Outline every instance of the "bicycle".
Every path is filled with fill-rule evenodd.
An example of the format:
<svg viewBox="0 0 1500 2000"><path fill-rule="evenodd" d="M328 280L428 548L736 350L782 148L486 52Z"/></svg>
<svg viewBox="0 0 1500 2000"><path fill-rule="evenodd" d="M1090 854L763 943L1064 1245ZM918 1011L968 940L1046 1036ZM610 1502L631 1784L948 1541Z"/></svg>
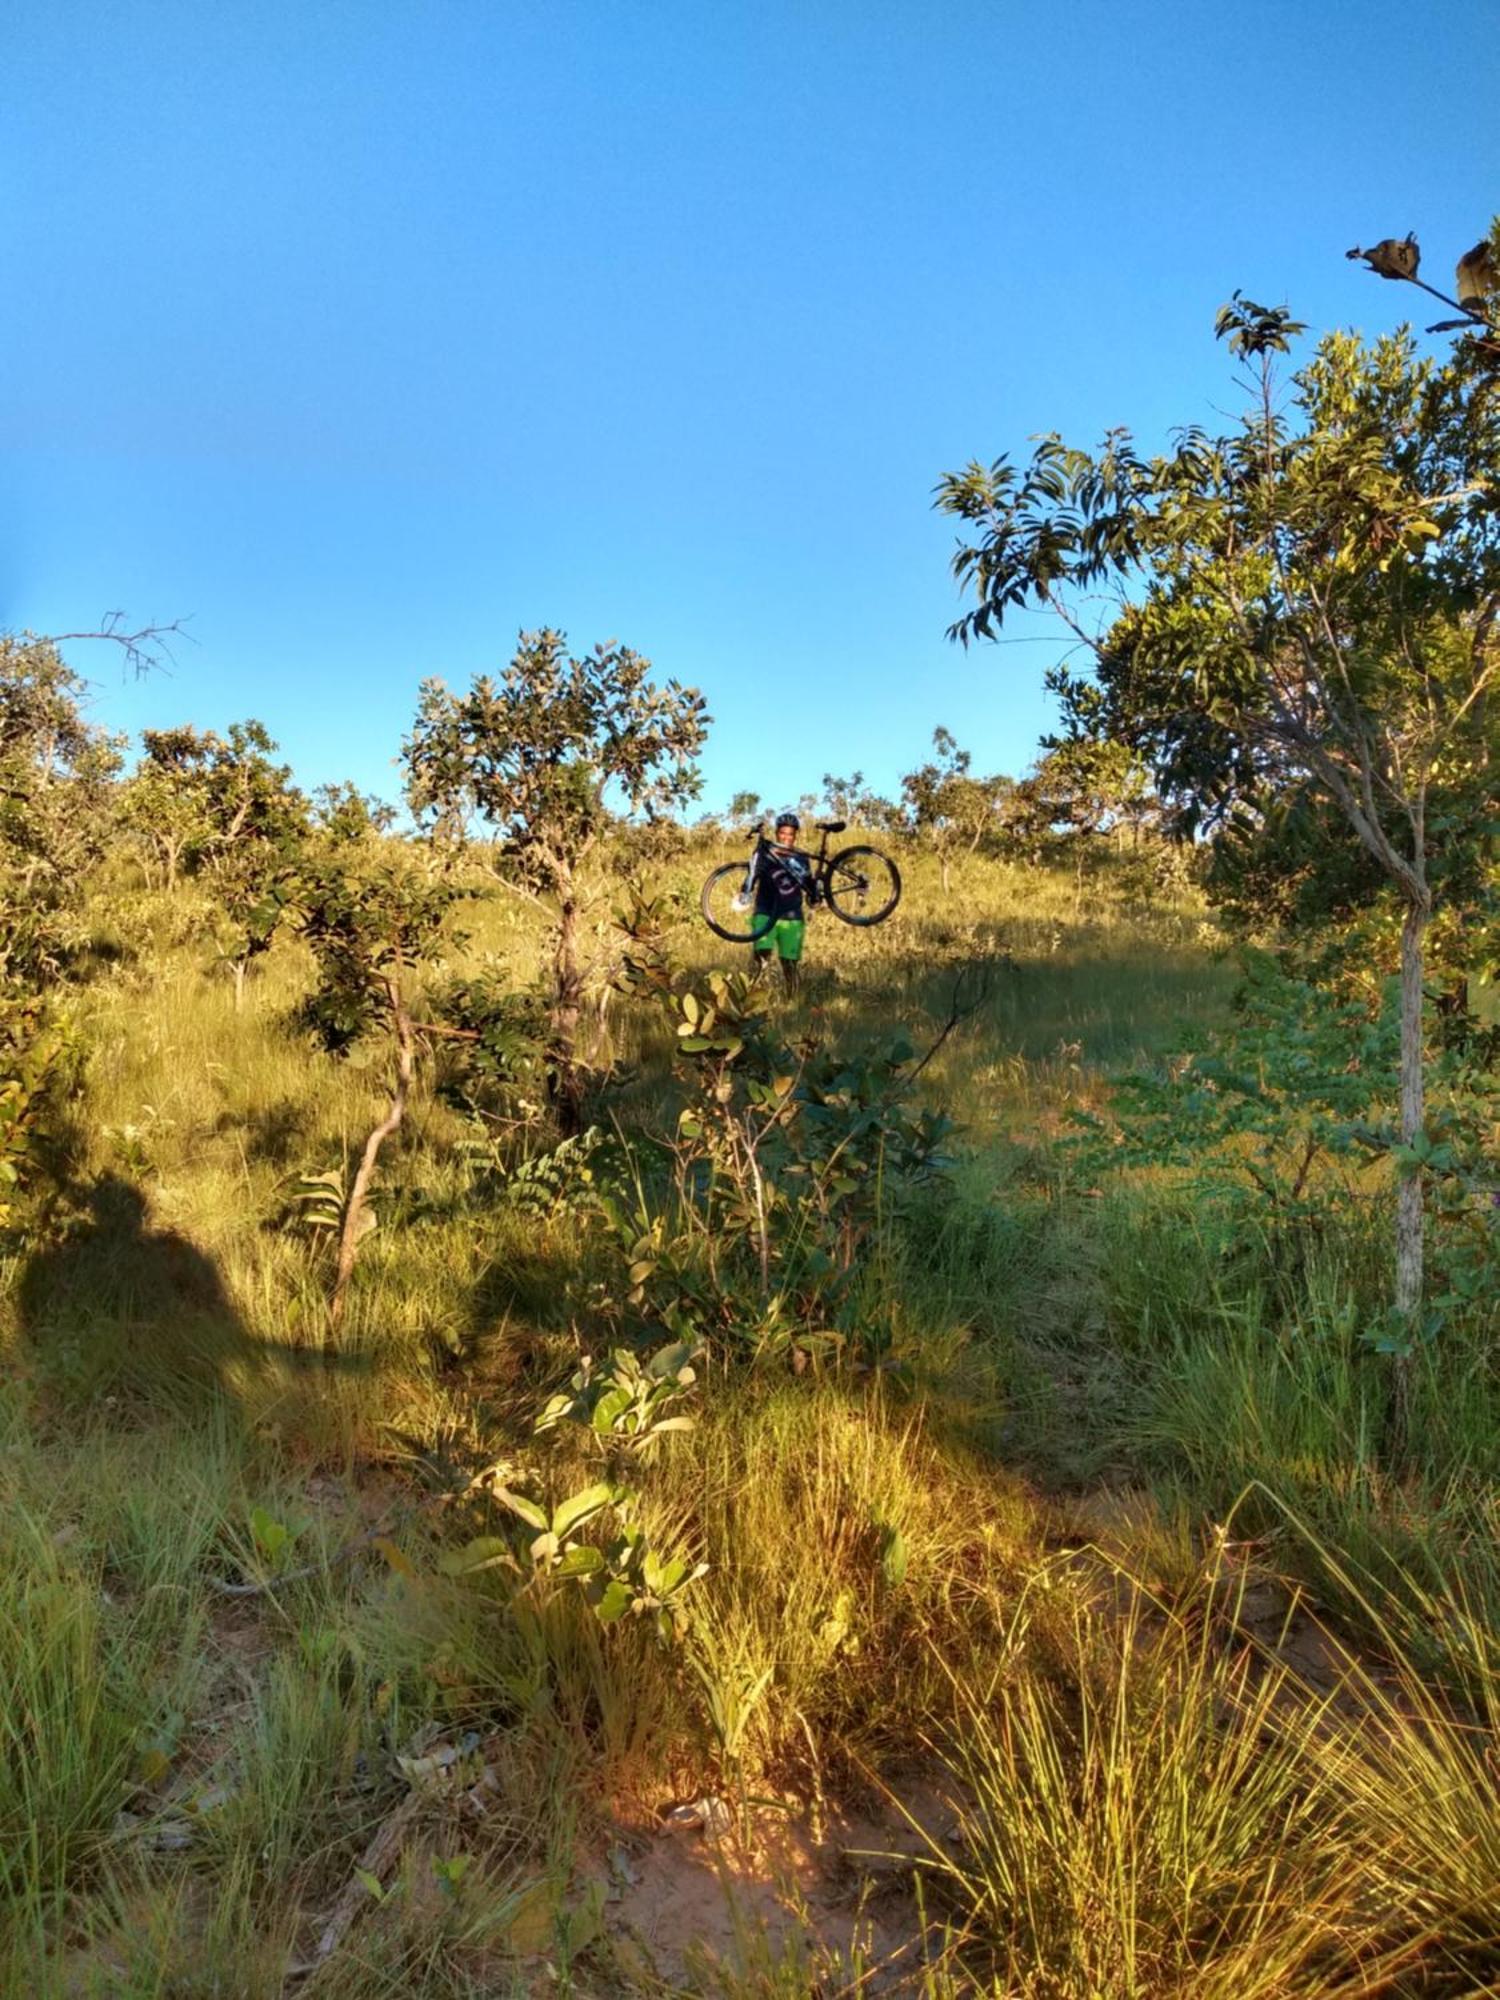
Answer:
<svg viewBox="0 0 1500 2000"><path fill-rule="evenodd" d="M858 845L829 854L828 839L846 830L847 821L817 823L822 838L816 855L801 852L813 866L812 904L824 903L843 923L867 928L885 920L896 907L901 895L901 879L895 863L874 847ZM775 850L762 822L746 834L756 843L748 862L730 862L713 871L703 885L699 903L705 922L716 935L732 943L755 943L774 928L775 918L755 910L756 883L763 855Z"/></svg>

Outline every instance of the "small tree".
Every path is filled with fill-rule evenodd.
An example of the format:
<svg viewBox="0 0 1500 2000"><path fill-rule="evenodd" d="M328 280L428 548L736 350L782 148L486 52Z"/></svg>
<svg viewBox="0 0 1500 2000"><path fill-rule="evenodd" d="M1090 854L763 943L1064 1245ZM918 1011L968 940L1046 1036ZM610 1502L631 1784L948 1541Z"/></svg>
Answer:
<svg viewBox="0 0 1500 2000"><path fill-rule="evenodd" d="M952 857L958 852L974 853L997 824L997 810L1012 781L998 776L979 780L971 775L972 753L960 748L948 729L939 726L933 733L934 758L902 778L902 791L909 822L915 834L932 846L939 858L943 890L949 890Z"/></svg>
<svg viewBox="0 0 1500 2000"><path fill-rule="evenodd" d="M349 781L317 786L313 795L311 822L314 833L323 840L337 846L373 841L390 831L397 817L396 808L372 794L362 793Z"/></svg>
<svg viewBox="0 0 1500 2000"><path fill-rule="evenodd" d="M67 1103L80 1084L82 1065L74 1028L40 995L0 984L0 1243L16 1220L15 1202L44 1167L58 1171L57 1153Z"/></svg>
<svg viewBox="0 0 1500 2000"><path fill-rule="evenodd" d="M1487 694L1500 669L1500 406L1482 338L1466 337L1446 364L1421 359L1406 332L1367 345L1351 334L1330 334L1294 382L1294 422L1279 409L1274 365L1302 329L1287 314L1238 299L1219 314L1218 333L1254 372L1254 401L1238 428L1224 437L1189 429L1165 456L1142 458L1122 431L1092 454L1046 438L1023 473L1004 459L945 477L936 503L977 533L954 556L954 572L979 600L951 631L961 641L994 636L1011 612L1031 604L1055 612L1096 663L1094 685L1059 677L1111 736L1143 753L1186 826L1221 823L1238 808L1256 815L1289 790L1326 800L1399 903L1401 984L1400 1133L1405 1161L1397 1199L1395 1305L1408 1329L1415 1326L1423 1290L1423 966L1428 927L1450 881L1471 874L1493 804L1497 710ZM1099 588L1114 579L1119 594L1101 619L1094 614Z"/></svg>
<svg viewBox="0 0 1500 2000"><path fill-rule="evenodd" d="M589 971L579 945L585 913L608 891L586 873L611 820L611 798L630 816L655 817L695 798L700 787L695 761L708 721L702 696L672 680L660 689L650 681L650 662L626 646L604 645L573 658L561 631L522 632L516 652L498 681L479 677L466 695L455 695L438 679L423 684L415 726L404 746L407 799L418 822L434 829L475 812L496 829L519 884L545 899L554 916L550 1002L555 1100L566 1131L580 1124L582 1085L577 1040L583 990Z"/></svg>
<svg viewBox="0 0 1500 2000"><path fill-rule="evenodd" d="M290 769L273 761L277 745L261 723L250 720L232 725L225 737L185 725L168 730L143 732L143 755L124 792L123 814L160 870L162 885L170 890L181 872L194 871L204 878L218 907L216 926L220 960L233 976L236 1008L241 1007L249 964L269 950L292 895L299 852L310 826L308 802L292 781Z"/></svg>
<svg viewBox="0 0 1500 2000"><path fill-rule="evenodd" d="M848 778L825 772L822 780L824 791L822 810L830 818L861 826L871 825L870 808L873 802L862 771L856 770Z"/></svg>
<svg viewBox="0 0 1500 2000"><path fill-rule="evenodd" d="M1103 736L1076 733L1051 741L1026 781L1028 811L1034 824L1064 833L1070 843L1074 859L1076 881L1081 886L1086 856L1092 838L1129 830L1138 844L1141 831L1150 823L1158 809L1148 767L1142 757L1123 742Z"/></svg>
<svg viewBox="0 0 1500 2000"><path fill-rule="evenodd" d="M308 824L307 801L293 783L289 767L272 762L277 745L262 724L252 719L231 725L226 737L184 725L168 730L143 732L143 755L128 789L130 818L161 865L169 886L184 865L213 869L247 846L283 847L304 835Z"/></svg>
<svg viewBox="0 0 1500 2000"><path fill-rule="evenodd" d="M0 635L0 975L36 981L54 977L77 942L77 918L83 874L104 852L113 823L114 782L120 768L123 740L89 724L83 712L88 684L66 664L54 641L29 635Z"/></svg>
<svg viewBox="0 0 1500 2000"><path fill-rule="evenodd" d="M155 869L162 889L172 890L181 875L209 845L213 831L200 786L186 782L169 746L195 734L185 729L168 732L144 732L145 753L121 793L121 820L138 840L148 885Z"/></svg>
<svg viewBox="0 0 1500 2000"><path fill-rule="evenodd" d="M305 1022L326 1051L342 1056L366 1038L385 1041L393 1069L389 1107L366 1138L355 1175L342 1206L331 1312L332 1324L339 1323L366 1223L368 1199L382 1146L401 1129L414 1081L418 1049L409 986L418 968L437 940L458 888L420 876L406 856L388 856L372 868L350 868L328 854L309 869L300 886L298 920L318 967L318 985L303 1009Z"/></svg>
<svg viewBox="0 0 1500 2000"><path fill-rule="evenodd" d="M218 906L214 925L220 963L228 967L233 983L236 1013L243 1008L245 983L251 964L268 953L285 918L293 912L300 886L299 873L300 849L290 840L283 843L247 842L228 851L212 875Z"/></svg>

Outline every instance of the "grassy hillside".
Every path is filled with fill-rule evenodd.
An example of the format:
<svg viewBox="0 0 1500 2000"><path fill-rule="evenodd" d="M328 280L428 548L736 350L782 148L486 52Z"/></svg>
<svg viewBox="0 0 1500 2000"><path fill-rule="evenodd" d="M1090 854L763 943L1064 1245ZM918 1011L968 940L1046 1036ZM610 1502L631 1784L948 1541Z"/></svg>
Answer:
<svg viewBox="0 0 1500 2000"><path fill-rule="evenodd" d="M1385 1283L1378 1199L1326 1207L1295 1248L1244 1210L1232 1229L1179 1171L1108 1172L1069 1149L1075 1113L1109 1106L1109 1074L1228 1021L1236 975L1193 899L1127 858L1090 876L971 862L942 895L935 865L914 857L897 915L868 934L816 919L802 992L771 1002L777 1031L855 1056L904 1033L919 1053L962 1014L901 1101L955 1118L944 1170L887 1188L877 1134L872 1220L840 1281L841 1324L708 1344L659 1407L696 1422L649 1438L536 1418L589 1354L603 1368L625 1325L642 1355L671 1339L657 1251L624 1255L607 1211L683 1220L702 1184L673 1165L687 1079L660 1009L611 993L588 1014L595 1140L558 1154L544 1115L487 1139L425 1087L380 1166L378 1211L336 1339L328 1328L329 1246L298 1183L347 1168L386 1102L381 1054L319 1055L290 1021L311 974L301 946L279 943L243 995L210 973L193 891L101 897L96 972L71 1003L85 1057L65 1176L5 1254L0 1399L0 1991L43 1995L381 1995L974 1992L1036 1996L1485 1994L1500 1982L1500 1570L1494 1478L1500 1422L1488 1301L1415 1364L1413 1453L1392 1465L1379 1444L1389 1367L1364 1339ZM606 1623L559 1550L539 1555L512 1495L556 1526L556 1501L603 1484L595 1545L632 1520L649 1547L660 1604ZM520 984L539 962L543 919L524 897L483 882L433 980L492 965ZM687 914L707 854L657 871L685 912L668 940L688 986L735 958Z"/></svg>

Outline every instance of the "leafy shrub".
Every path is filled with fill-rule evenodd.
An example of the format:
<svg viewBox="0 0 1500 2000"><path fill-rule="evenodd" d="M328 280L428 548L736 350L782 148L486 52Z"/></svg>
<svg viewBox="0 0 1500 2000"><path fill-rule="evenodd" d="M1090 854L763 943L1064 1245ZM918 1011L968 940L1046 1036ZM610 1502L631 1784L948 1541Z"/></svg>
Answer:
<svg viewBox="0 0 1500 2000"><path fill-rule="evenodd" d="M844 1052L815 1028L792 1044L772 1017L767 994L744 976L713 973L701 989L657 985L675 1030L679 1072L689 1092L669 1147L670 1187L662 1201L639 1181L632 1202L606 1196L601 1202L626 1279L600 1305L621 1315L631 1308L687 1339L711 1337L743 1350L790 1352L799 1366L820 1346L841 1344L856 1327L860 1289L882 1234L914 1192L946 1171L951 1122L943 1113L914 1109L906 1099L918 1063L904 1038L864 1052Z"/></svg>
<svg viewBox="0 0 1500 2000"><path fill-rule="evenodd" d="M11 1222L15 1199L34 1177L57 1135L61 1109L78 1081L77 1042L70 1024L38 997L0 994L0 1228Z"/></svg>
<svg viewBox="0 0 1500 2000"><path fill-rule="evenodd" d="M445 1559L445 1572L456 1577L499 1568L519 1580L523 1589L574 1580L600 1624L611 1625L628 1617L647 1620L664 1643L677 1639L684 1627L683 1593L708 1567L682 1554L665 1554L652 1545L638 1517L640 1497L633 1472L669 1434L691 1429L694 1420L676 1407L696 1388L697 1376L689 1348L671 1344L642 1361L626 1349L618 1350L602 1371L586 1355L566 1390L550 1397L536 1420L535 1433L549 1438L570 1430L601 1463L606 1476L570 1492L555 1493L559 1478L505 1460L481 1474L475 1483L508 1517L508 1532L477 1537Z"/></svg>

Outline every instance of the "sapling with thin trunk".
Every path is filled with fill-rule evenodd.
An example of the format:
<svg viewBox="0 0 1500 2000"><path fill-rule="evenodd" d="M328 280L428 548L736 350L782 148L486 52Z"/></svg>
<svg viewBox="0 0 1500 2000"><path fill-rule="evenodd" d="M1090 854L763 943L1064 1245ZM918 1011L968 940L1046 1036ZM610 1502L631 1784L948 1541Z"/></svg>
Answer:
<svg viewBox="0 0 1500 2000"><path fill-rule="evenodd" d="M300 927L317 963L318 985L303 1007L304 1019L322 1046L331 1054L345 1054L361 1041L382 1043L389 1066L389 1103L366 1137L342 1212L330 1309L331 1324L340 1324L364 1228L381 1148L401 1130L416 1079L418 1038L411 1010L411 985L440 938L449 909L460 892L453 884L429 880L404 856L389 853L369 866L352 865L331 848L304 878L300 898Z"/></svg>

